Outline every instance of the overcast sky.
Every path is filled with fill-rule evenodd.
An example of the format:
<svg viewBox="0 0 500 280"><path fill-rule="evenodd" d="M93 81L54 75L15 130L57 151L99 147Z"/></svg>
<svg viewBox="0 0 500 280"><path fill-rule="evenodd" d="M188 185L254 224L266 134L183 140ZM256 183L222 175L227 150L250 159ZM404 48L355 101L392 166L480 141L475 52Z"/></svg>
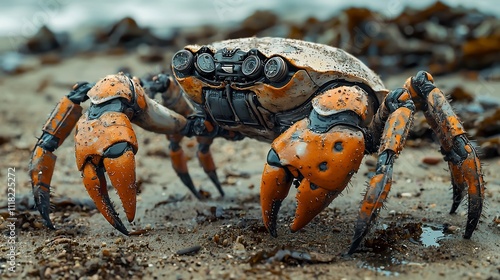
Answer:
<svg viewBox="0 0 500 280"><path fill-rule="evenodd" d="M126 16L132 16L143 26L148 26L158 29L174 27L191 26L202 24L226 25L239 22L250 14L259 9L271 10L290 20L302 20L310 16L314 16L321 19L329 17L350 6L367 7L378 11L388 16L394 16L400 13L405 6L409 5L413 7L424 7L436 2L432 0L421 0L417 1L401 0L389 0L385 1L363 0L338 1L326 0L277 0L273 1L261 0L153 0L146 1L134 0L110 0L106 1L96 0L79 1L73 0L24 0L20 1L6 0L0 0L0 36L30 36L41 26L45 24L55 31L65 31L81 27L88 27L113 22ZM452 6L462 5L468 7L475 7L488 13L500 15L500 7L498 0L482 0L478 1L462 0L442 0Z"/></svg>

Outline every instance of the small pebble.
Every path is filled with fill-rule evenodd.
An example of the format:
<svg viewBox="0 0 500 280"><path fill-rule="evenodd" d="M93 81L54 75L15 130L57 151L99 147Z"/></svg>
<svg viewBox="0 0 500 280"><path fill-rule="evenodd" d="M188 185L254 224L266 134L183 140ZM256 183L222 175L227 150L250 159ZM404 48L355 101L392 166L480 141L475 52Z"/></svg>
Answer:
<svg viewBox="0 0 500 280"><path fill-rule="evenodd" d="M43 223L36 221L34 222L33 223L33 227L37 229L40 229L44 227L43 224Z"/></svg>
<svg viewBox="0 0 500 280"><path fill-rule="evenodd" d="M178 255L183 255L194 254L198 252L201 248L201 246L200 245L196 245L194 246L179 250L175 253Z"/></svg>
<svg viewBox="0 0 500 280"><path fill-rule="evenodd" d="M412 193L401 193L401 197L408 198L412 197L413 196Z"/></svg>
<svg viewBox="0 0 500 280"><path fill-rule="evenodd" d="M52 270L49 266L45 271L44 274L45 278L50 279L52 276Z"/></svg>
<svg viewBox="0 0 500 280"><path fill-rule="evenodd" d="M220 240L220 236L217 234L216 233L213 237L213 241L218 244L219 244Z"/></svg>
<svg viewBox="0 0 500 280"><path fill-rule="evenodd" d="M102 251L102 255L105 257L107 257L111 256L111 252L107 249L103 249Z"/></svg>
<svg viewBox="0 0 500 280"><path fill-rule="evenodd" d="M441 162L442 158L434 157L427 157L423 158L422 162L428 165L436 165Z"/></svg>
<svg viewBox="0 0 500 280"><path fill-rule="evenodd" d="M445 226L444 231L446 233L451 233L451 234L455 233L460 230L460 228L456 226L452 225L447 225L449 226Z"/></svg>

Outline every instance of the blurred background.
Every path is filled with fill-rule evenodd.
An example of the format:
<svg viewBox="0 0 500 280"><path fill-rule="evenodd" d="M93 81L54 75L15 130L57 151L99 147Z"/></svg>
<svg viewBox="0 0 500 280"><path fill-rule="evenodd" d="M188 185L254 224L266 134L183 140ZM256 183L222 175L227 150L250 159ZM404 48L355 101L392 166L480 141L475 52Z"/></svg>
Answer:
<svg viewBox="0 0 500 280"><path fill-rule="evenodd" d="M378 1L360 0L346 1L313 0L308 2L280 0L274 1L256 0L252 1L236 0L210 0L206 1L188 0L176 0L170 1L152 0L146 5L141 0L128 0L124 1L112 0L108 1L90 0L85 2L65 0L33 0L17 1L1 0L0 23L0 36L18 35L29 36L36 31L37 25L47 25L50 29L58 32L113 23L126 16L132 17L141 25L150 27L160 33L170 28L180 28L205 24L226 25L237 24L257 10L266 10L273 11L282 19L299 22L311 17L323 20L330 18L340 11L350 7L364 7L380 13L388 17L394 17L398 15L407 7L422 9L433 4L436 0L406 1L400 0ZM495 0L474 1L460 0L444 0L443 3L455 7L461 6L474 9L497 16L500 12L500 7Z"/></svg>
<svg viewBox="0 0 500 280"><path fill-rule="evenodd" d="M64 0L37 0L15 1L0 0L0 78L21 74L53 65L57 65L72 57L127 57L137 57L146 67L148 72L169 71L170 55L187 44L204 44L220 40L253 36L275 36L306 40L341 48L356 56L374 70L387 82L389 78L408 70L411 76L417 70L426 70L437 76L454 74L455 80L475 84L471 89L457 83L446 89L470 133L484 145L494 146L483 154L494 156L498 155L500 123L499 94L494 83L500 81L500 7L495 0L474 1L458 0L435 1L431 0L411 1L396 0L384 1L355 0L351 1L332 1L326 0L302 1L226 0L148 1L147 5L138 0L118 1L114 0L105 2L94 0L83 2ZM422 119L422 128L417 124L415 131L417 137L431 134ZM124 63L114 68L130 67ZM398 82L398 87L407 77Z"/></svg>
<svg viewBox="0 0 500 280"><path fill-rule="evenodd" d="M482 69L494 66L499 60L499 24L500 6L496 5L494 0L480 1L450 0L438 2L432 0L414 1L393 0L384 2L363 0L330 2L326 0L304 1L245 1L241 0L181 1L149 1L146 6L138 0L101 2L95 0L83 2L64 0L31 0L14 2L5 0L0 0L0 36L4 38L0 44L0 52L11 54L0 56L0 71L6 73L22 72L21 57L12 53L33 54L55 52L54 59L84 52L108 51L114 53L128 51L141 46L160 48L152 57L169 48L177 49L191 43L205 44L212 41L251 36L279 36L313 41L342 48L358 57L381 74L399 72L399 68L424 67L437 75L460 69Z"/></svg>

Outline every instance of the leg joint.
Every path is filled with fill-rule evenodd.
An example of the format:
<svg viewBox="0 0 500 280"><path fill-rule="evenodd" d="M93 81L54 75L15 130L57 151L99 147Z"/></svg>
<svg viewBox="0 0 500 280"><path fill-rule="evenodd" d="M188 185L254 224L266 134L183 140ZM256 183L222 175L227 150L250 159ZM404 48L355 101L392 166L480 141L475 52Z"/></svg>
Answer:
<svg viewBox="0 0 500 280"><path fill-rule="evenodd" d="M180 143L175 141L171 141L169 145L169 149L172 151L174 151L174 152L179 150L181 148Z"/></svg>
<svg viewBox="0 0 500 280"><path fill-rule="evenodd" d="M428 96L431 91L436 88L432 76L428 73L424 71L419 71L411 80L411 85L412 87L418 95L420 97L426 100Z"/></svg>
<svg viewBox="0 0 500 280"><path fill-rule="evenodd" d="M87 96L87 92L93 87L93 84L89 84L88 82L78 82L78 83L74 85L73 89L67 96L72 102L79 105L82 102L84 102L90 98Z"/></svg>
<svg viewBox="0 0 500 280"><path fill-rule="evenodd" d="M198 151L204 154L207 154L205 153L209 152L210 146L210 144L204 143L199 143L198 147Z"/></svg>
<svg viewBox="0 0 500 280"><path fill-rule="evenodd" d="M376 174L381 174L386 173L388 165L391 168L395 160L396 156L395 152L391 150L386 150L380 154L378 160L376 170Z"/></svg>
<svg viewBox="0 0 500 280"><path fill-rule="evenodd" d="M385 100L385 104L390 113L392 113L398 109L399 108L404 107L409 109L413 111L415 111L415 106L411 98L411 96L407 89L402 88L398 88L398 89L391 91L387 96Z"/></svg>
<svg viewBox="0 0 500 280"><path fill-rule="evenodd" d="M472 151L472 148L469 142L465 137L464 135L458 135L460 136L456 136L453 140L453 145L451 150L447 152L442 150L441 151L444 156L445 160L452 163L456 165L460 165L469 155Z"/></svg>
<svg viewBox="0 0 500 280"><path fill-rule="evenodd" d="M60 140L59 138L46 132L43 132L43 133L38 142L38 146L39 146L45 150L51 152L55 151L58 147Z"/></svg>

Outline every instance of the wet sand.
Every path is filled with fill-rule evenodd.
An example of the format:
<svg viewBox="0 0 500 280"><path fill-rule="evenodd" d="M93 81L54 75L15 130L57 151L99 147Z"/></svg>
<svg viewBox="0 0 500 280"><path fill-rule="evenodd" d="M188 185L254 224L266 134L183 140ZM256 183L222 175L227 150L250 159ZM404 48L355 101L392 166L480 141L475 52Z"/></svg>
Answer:
<svg viewBox="0 0 500 280"><path fill-rule="evenodd" d="M3 242L0 260L3 277L14 279L22 278L69 279L82 277L88 279L120 278L137 279L309 279L370 279L382 277L413 279L500 279L500 228L496 219L500 214L500 159L484 160L484 176L487 183L486 204L480 223L471 240L461 238L466 220L466 206L462 205L456 215L448 215L451 204L450 179L446 163L442 161L433 167L422 163L423 157L440 157L437 144L426 144L419 148L406 148L395 165L393 186L386 207L381 213L375 229L383 229L392 223L401 225L420 222L424 230L423 239L398 240L381 253L363 251L346 260L340 256L349 245L372 157L367 157L346 191L304 229L292 235L287 228L295 209L294 189L280 211L278 238L272 238L265 232L260 215L259 194L260 176L269 146L253 140L230 142L217 139L212 149L226 196L222 199L195 160L194 140L186 139L183 144L190 158L189 167L195 184L213 195L203 203L194 199L173 172L166 154L167 142L164 136L151 133L136 127L140 145L137 157L137 175L141 185L135 225L127 225L129 229L144 230L144 234L126 237L114 230L97 211L78 206L59 209L50 216L58 229L54 231L41 227L41 216L34 210L24 210L17 216L22 223L17 228L16 273L5 274L7 248ZM71 57L56 65L40 67L21 75L0 78L0 114L2 121L0 175L2 182L7 182L7 168L15 167L17 201L32 194L27 172L30 152L48 115L61 96L65 95L74 81L94 81L127 65L138 75L157 71L157 66L142 63L136 54L119 56L100 55ZM52 182L54 196L84 200L88 198L75 165L73 140L71 136L56 152L58 159ZM471 91L488 92L493 96L500 91L500 83L469 82L459 74L437 77L436 82L443 90L460 84ZM315 261L310 263L285 256L281 261L267 262L265 258L252 265L249 261L265 251L281 248L312 254ZM392 88L400 86L415 70L386 79L386 86ZM199 251L189 255L177 255L176 251L200 245ZM117 196L111 191L120 216L124 217ZM7 205L6 196L1 196L0 205ZM0 227L7 234L7 220ZM374 229L367 239L378 237ZM441 230L445 224L449 230L445 235Z"/></svg>

